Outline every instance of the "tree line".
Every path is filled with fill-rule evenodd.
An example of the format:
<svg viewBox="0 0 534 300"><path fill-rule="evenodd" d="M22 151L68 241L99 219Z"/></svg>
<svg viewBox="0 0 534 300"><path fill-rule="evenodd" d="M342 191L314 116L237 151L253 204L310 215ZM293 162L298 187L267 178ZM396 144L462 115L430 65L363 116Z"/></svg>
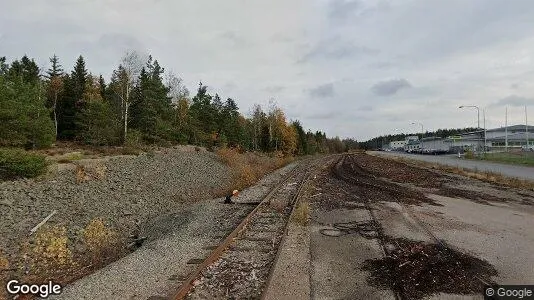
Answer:
<svg viewBox="0 0 534 300"><path fill-rule="evenodd" d="M2 124L0 134L0 147L22 147L29 149L50 147L56 140L71 141L100 146L149 144L168 145L179 143L215 147L229 146L251 151L280 151L288 155L342 152L357 147L357 141L350 139L328 138L324 132L305 130L299 120L288 121L282 109L272 104L266 111L259 105L255 105L250 116L246 117L240 113L236 101L230 97L224 100L217 94L213 95L209 93L206 85L200 82L195 95L191 97L181 78L165 70L151 55L144 59L136 52L128 52L121 58L108 83L101 75L95 75L88 71L83 57L79 56L72 71L66 72L55 54L50 59L50 67L45 71L40 69L34 60L25 56L8 64L5 57L0 57L0 120Z"/></svg>

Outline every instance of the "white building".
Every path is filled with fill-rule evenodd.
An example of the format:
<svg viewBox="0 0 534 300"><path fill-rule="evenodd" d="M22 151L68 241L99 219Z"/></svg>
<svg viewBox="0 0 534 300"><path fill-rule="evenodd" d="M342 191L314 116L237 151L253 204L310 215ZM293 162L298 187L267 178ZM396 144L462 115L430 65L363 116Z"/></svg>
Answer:
<svg viewBox="0 0 534 300"><path fill-rule="evenodd" d="M390 148L393 150L404 150L404 148L407 143L407 141L403 140L401 141L394 141L390 142Z"/></svg>

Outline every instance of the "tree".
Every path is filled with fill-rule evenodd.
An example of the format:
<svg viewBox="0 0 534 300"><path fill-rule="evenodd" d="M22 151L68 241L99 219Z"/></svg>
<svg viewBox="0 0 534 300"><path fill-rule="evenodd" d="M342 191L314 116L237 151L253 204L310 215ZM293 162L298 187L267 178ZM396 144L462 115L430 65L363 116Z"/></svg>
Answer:
<svg viewBox="0 0 534 300"><path fill-rule="evenodd" d="M59 58L54 54L52 58L50 58L51 68L47 70L48 84L48 94L49 104L51 101L51 105L54 123L55 131L55 138L57 139L58 134L58 130L57 109L58 96L63 90L63 70L59 62Z"/></svg>
<svg viewBox="0 0 534 300"><path fill-rule="evenodd" d="M216 112L211 102L212 96L207 93L207 87L200 82L196 95L192 98L192 102L190 108L190 114L191 118L194 142L203 144L207 142L211 142L212 136L216 131Z"/></svg>
<svg viewBox="0 0 534 300"><path fill-rule="evenodd" d="M53 132L53 124L50 118L41 93L40 81L38 76L39 71L34 62L26 57L20 61L15 61L9 66L5 63L5 59L0 59L0 69L2 69L0 76L0 119L3 123L0 127L0 146L10 146L32 148L40 148L50 146L54 139Z"/></svg>
<svg viewBox="0 0 534 300"><path fill-rule="evenodd" d="M162 80L163 69L156 60L153 61L150 55L145 68L142 68L138 83L134 90L131 112L131 116L132 126L139 130L143 133L146 140L153 142L165 139L169 140L172 135L172 119L173 115L172 111L171 100L168 96L168 89L164 84Z"/></svg>
<svg viewBox="0 0 534 300"><path fill-rule="evenodd" d="M189 96L189 90L185 86L182 79L174 74L172 71L171 71L166 74L166 85L169 91L168 93L168 97L170 97L173 104L175 105L177 104L179 100L186 98Z"/></svg>
<svg viewBox="0 0 534 300"><path fill-rule="evenodd" d="M82 56L79 56L77 60L74 68L70 75L63 76L63 92L60 100L58 100L57 112L58 120L58 137L67 140L71 140L76 138L78 120L77 120L81 107L87 83L88 72L85 66L85 62Z"/></svg>
<svg viewBox="0 0 534 300"><path fill-rule="evenodd" d="M131 103L131 93L137 82L143 65L139 54L135 51L128 51L121 59L119 67L115 74L114 74L118 83L116 93L120 97L121 118L123 122L123 133L122 140L125 141L128 133L129 111Z"/></svg>
<svg viewBox="0 0 534 300"><path fill-rule="evenodd" d="M301 124L298 120L296 120L292 122L292 126L294 127L297 134L297 147L296 154L300 155L311 154L309 153L308 144L308 140L305 132Z"/></svg>

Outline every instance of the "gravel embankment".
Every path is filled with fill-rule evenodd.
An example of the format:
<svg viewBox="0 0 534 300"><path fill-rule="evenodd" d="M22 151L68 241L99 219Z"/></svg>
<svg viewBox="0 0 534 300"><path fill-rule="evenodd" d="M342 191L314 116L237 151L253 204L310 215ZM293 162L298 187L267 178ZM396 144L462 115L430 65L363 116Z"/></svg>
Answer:
<svg viewBox="0 0 534 300"><path fill-rule="evenodd" d="M12 259L23 238L27 237L31 229L53 211L58 211L46 224L63 224L73 239L93 218L102 218L124 236L129 235L131 231L151 222L155 216L173 212L187 202L210 198L212 191L226 187L231 177L229 168L219 161L215 154L203 150L197 151L182 148L163 150L138 156L124 156L93 160L83 160L75 163L84 166L83 172L73 164L59 164L54 174L37 180L21 180L0 182L0 248Z"/></svg>
<svg viewBox="0 0 534 300"><path fill-rule="evenodd" d="M149 232L161 232L159 237L146 243L136 251L125 257L67 286L59 296L54 296L48 299L103 299L164 299L176 292L183 280L198 266L190 260L202 260L208 255L213 247L218 245L222 239L230 233L256 205L250 205L261 200L283 177L301 162L295 162L264 177L255 185L242 191L235 200L235 204L223 204L221 198L198 202L188 206L181 210L154 220L151 225L146 227ZM163 233L160 229L165 229Z"/></svg>

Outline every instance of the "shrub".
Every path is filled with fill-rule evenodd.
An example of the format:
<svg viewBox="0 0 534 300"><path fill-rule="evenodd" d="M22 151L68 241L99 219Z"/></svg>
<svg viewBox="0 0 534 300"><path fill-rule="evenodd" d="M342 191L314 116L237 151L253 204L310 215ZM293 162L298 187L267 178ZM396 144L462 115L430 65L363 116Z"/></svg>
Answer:
<svg viewBox="0 0 534 300"><path fill-rule="evenodd" d="M89 223L83 231L83 240L91 257L91 263L94 265L101 265L111 259L118 257L124 247L121 245L118 234L105 225L104 221L100 218L96 218Z"/></svg>
<svg viewBox="0 0 534 300"><path fill-rule="evenodd" d="M72 252L69 247L70 242L65 227L59 226L44 226L37 231L32 244L25 244L26 251L25 256L28 259L29 267L28 279L35 282L48 280L53 278L57 280L61 276L70 272L76 267Z"/></svg>
<svg viewBox="0 0 534 300"><path fill-rule="evenodd" d="M8 179L22 177L35 177L45 172L46 170L47 164L44 156L27 152L23 150L15 149L0 149L0 178Z"/></svg>
<svg viewBox="0 0 534 300"><path fill-rule="evenodd" d="M126 138L124 145L127 146L137 148L142 145L142 142L143 136L141 132L137 130L133 129L129 129Z"/></svg>
<svg viewBox="0 0 534 300"><path fill-rule="evenodd" d="M464 157L467 159L472 159L474 158L474 154L473 151L469 150L468 149L465 153Z"/></svg>

